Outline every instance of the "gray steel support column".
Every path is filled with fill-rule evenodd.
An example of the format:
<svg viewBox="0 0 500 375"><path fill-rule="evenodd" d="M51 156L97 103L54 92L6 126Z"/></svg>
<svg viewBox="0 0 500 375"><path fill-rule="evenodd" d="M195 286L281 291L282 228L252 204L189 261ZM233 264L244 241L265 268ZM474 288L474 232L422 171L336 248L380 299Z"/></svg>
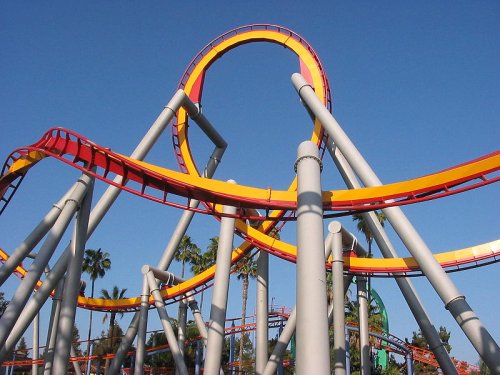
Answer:
<svg viewBox="0 0 500 375"><path fill-rule="evenodd" d="M133 341L135 338L137 333L140 320L140 314L136 312L133 317L125 334L122 339L114 358L111 363L108 370L108 375L117 375L121 369L121 366Z"/></svg>
<svg viewBox="0 0 500 375"><path fill-rule="evenodd" d="M345 324L344 283L343 268L344 268L341 224L335 221L328 225L329 232L333 235L332 244L332 249L333 305L334 353L334 362L333 366L335 375L345 375L346 371Z"/></svg>
<svg viewBox="0 0 500 375"><path fill-rule="evenodd" d="M263 375L275 375L278 365L281 361L288 345L295 331L296 325L296 308L294 308L288 318L288 321L279 337L277 342L263 372Z"/></svg>
<svg viewBox="0 0 500 375"><path fill-rule="evenodd" d="M67 200L76 187L76 182L65 194L60 201L53 205L53 206L46 215L35 228L18 247L14 250L10 256L0 268L0 287L4 282L10 276L15 269L22 261L33 249L47 233L54 224L59 216Z"/></svg>
<svg viewBox="0 0 500 375"><path fill-rule="evenodd" d="M396 232L419 265L422 271L436 291L443 302L446 309L450 312L485 363L493 371L500 372L500 350L499 346L471 308L450 278L444 271L433 256L431 251L399 207L390 207L382 210ZM333 140L353 169L363 182L365 186L380 186L382 183L337 122L319 100L311 87L300 74L295 73L292 77L293 83L303 101L319 120L327 133Z"/></svg>
<svg viewBox="0 0 500 375"><path fill-rule="evenodd" d="M458 373L444 345L441 341L439 334L432 322L410 279L403 277L396 277L395 280L413 315L424 336L429 344L429 346L444 373L452 375ZM386 258L396 258L398 255L394 247L374 212L367 212L361 214L368 225L379 248L382 254ZM362 187L358 181L352 169L343 155L333 142L329 137L327 148L332 158L343 178L347 186L351 189L356 189ZM403 276L401 273L397 276Z"/></svg>
<svg viewBox="0 0 500 375"><path fill-rule="evenodd" d="M44 358L44 369L43 371L44 375L50 375L52 371L52 366L54 354L54 350L57 337L57 330L60 313L61 304L62 296L64 285L65 278L62 278L59 282L55 290L54 296L52 301L52 305L50 318L47 338L46 341L46 345L43 356ZM40 294L40 291L36 292Z"/></svg>
<svg viewBox="0 0 500 375"><path fill-rule="evenodd" d="M158 284L152 272L148 270L145 274L149 284L150 292L154 299L156 308L162 324L176 367L180 375L187 375L188 373L187 368L179 348L175 334L173 329L160 292Z"/></svg>
<svg viewBox="0 0 500 375"><path fill-rule="evenodd" d="M345 345L346 349L346 374L349 375L351 374L350 367L351 367L350 358L350 334L346 325L345 328L345 333L346 341Z"/></svg>
<svg viewBox="0 0 500 375"><path fill-rule="evenodd" d="M189 116L194 120L215 146L214 150L208 161L202 174L206 178L212 178L218 166L227 147L227 143L201 112L198 106L194 103L184 94L183 104L187 111ZM180 242L186 231L194 215L194 211L184 211L159 262L158 268L165 270L169 267L174 257ZM199 200L191 200L190 204L190 208L196 208L199 204Z"/></svg>
<svg viewBox="0 0 500 375"><path fill-rule="evenodd" d="M328 325L326 293L326 282L323 228L323 217L320 176L321 170L321 162L319 158L317 146L309 140L301 143L298 149L298 158L295 164L297 175L297 267L297 326L296 330L297 340L297 353L296 370L298 375L313 374L330 374Z"/></svg>
<svg viewBox="0 0 500 375"><path fill-rule="evenodd" d="M182 90L178 90L157 118L130 157L139 160L143 160L173 118L176 112L182 105L187 95ZM98 224L102 219L121 192L121 189L114 186L110 186L97 203L92 212L89 227L89 236L92 234ZM127 352L135 337L140 314L136 313L133 318L113 360L108 370L109 375L116 375L120 370L121 364L125 358ZM118 176L114 180L114 182L121 182L122 178Z"/></svg>
<svg viewBox="0 0 500 375"><path fill-rule="evenodd" d="M172 113L172 117L182 104L188 106L188 115L192 114L199 118L194 121L201 123L202 130L205 132L216 146L211 156L208 161L203 173L203 177L211 178L220 162L227 146L227 144L203 115L199 114L199 110L193 103L194 109L190 103L190 100L182 90L179 90L167 106ZM194 215L194 211L184 211L158 264L158 268L165 270L169 267L173 259L178 246L190 223ZM126 354L137 332L137 326L139 319L137 312L133 318L108 370L109 375L117 375L120 370L121 363L124 361ZM199 201L195 200L191 200L189 206L194 209L199 205ZM112 198L112 194L118 195L119 191L113 193L109 188L110 199L116 199L116 197ZM107 210L102 209L101 218ZM140 160L136 155L135 158Z"/></svg>
<svg viewBox="0 0 500 375"><path fill-rule="evenodd" d="M74 371L76 375L82 375L79 362L72 362ZM70 347L70 356L72 357L76 357L76 353L72 344Z"/></svg>
<svg viewBox="0 0 500 375"><path fill-rule="evenodd" d="M194 319L200 335L201 336L203 340L204 346L206 346L207 342L207 331L206 326L201 315L200 309L199 308L197 302L192 295L188 297L188 305L191 310Z"/></svg>
<svg viewBox="0 0 500 375"><path fill-rule="evenodd" d="M413 359L410 353L407 353L405 356L406 365L407 369L406 371L407 375L413 375ZM445 372L444 374L446 374Z"/></svg>
<svg viewBox="0 0 500 375"><path fill-rule="evenodd" d="M158 264L158 268L163 270L168 269L174 257L182 238L185 234L195 213L196 212L187 210L183 212L174 231L171 236L169 241ZM227 145L223 147L216 147L211 157L210 157L202 176L207 178L211 178L220 162ZM192 199L190 203L189 207L194 208L198 207L200 201Z"/></svg>
<svg viewBox="0 0 500 375"><path fill-rule="evenodd" d="M235 219L231 217L222 217L221 221L218 247L217 251L216 264L209 325L208 328L207 349L204 369L207 375L215 375L219 374L221 366L221 358L224 340L224 333L230 275L231 261L231 254L233 247L233 243L235 223ZM228 214L236 214L236 208L231 206L223 206L223 213ZM234 183L234 181L230 180L228 181Z"/></svg>
<svg viewBox="0 0 500 375"><path fill-rule="evenodd" d="M28 303L16 322L6 341L4 346L0 348L0 361L2 361L7 353L13 350L16 344L41 308L57 285L59 281L63 276L67 267L68 252L64 252L56 263L55 265L47 276L42 285Z"/></svg>
<svg viewBox="0 0 500 375"><path fill-rule="evenodd" d="M255 370L257 375L262 375L268 360L268 293L269 271L269 254L260 249L257 261L257 283L256 292L257 296L256 313L256 359Z"/></svg>
<svg viewBox="0 0 500 375"><path fill-rule="evenodd" d="M144 367L145 349L147 326L148 315L149 307L149 300L150 294L149 283L145 274L143 277L143 283L141 297L141 301L139 326L137 336L137 342L136 357L134 369L134 375L144 375Z"/></svg>
<svg viewBox="0 0 500 375"><path fill-rule="evenodd" d="M173 118L176 112L182 104L186 95L182 90L178 90L164 108L132 153L129 157L138 160L142 160L147 155L170 122ZM93 232L121 192L120 188L110 185L95 206L91 213L88 232L88 238ZM122 183L122 176L117 176L113 181L117 183Z"/></svg>
<svg viewBox="0 0 500 375"><path fill-rule="evenodd" d="M201 362L201 358L199 358L200 354L202 356L203 351L207 344L207 339L208 335L207 328L204 322L199 309L196 301L191 293L186 293L189 308L190 308L200 335L202 337L203 343L202 347L198 346L199 342L197 343L196 352L196 362L197 360L196 366L199 366L199 362ZM224 375L222 368L220 371L220 375ZM198 370L199 373L199 367Z"/></svg>
<svg viewBox="0 0 500 375"><path fill-rule="evenodd" d="M236 348L235 335L231 333L229 341L229 360L230 366L229 373L230 375L234 375L235 373L235 367L233 363L234 361L235 363L235 354ZM235 328L234 319L231 324L231 329L233 332Z"/></svg>
<svg viewBox="0 0 500 375"><path fill-rule="evenodd" d="M263 375L274 375L279 368L277 367L282 364L282 360L288 345L296 329L296 307L294 307L288 318L286 325L280 334L277 342L264 370ZM334 236L330 233L325 241L325 259L328 257L331 251L331 244ZM346 277L348 278L347 282L344 282L343 296L346 294L353 277L351 274ZM330 325L330 318L333 318L333 312L329 306L328 313L328 319Z"/></svg>
<svg viewBox="0 0 500 375"><path fill-rule="evenodd" d="M370 353L369 342L368 311L368 306L366 284L366 278L363 276L356 276L357 290L358 311L359 321L360 353L361 371L361 375L371 375L371 369L369 351Z"/></svg>
<svg viewBox="0 0 500 375"><path fill-rule="evenodd" d="M66 202L64 207L56 222L50 231L45 241L31 266L29 267L28 272L17 289L7 307L0 321L0 347L4 346L6 341L35 287L57 246L71 220L80 202L85 194L90 178L84 175L80 179L71 196Z"/></svg>
<svg viewBox="0 0 500 375"><path fill-rule="evenodd" d="M181 299L179 302L178 326L178 334L177 336L179 348L184 357L187 325L187 302L185 299Z"/></svg>
<svg viewBox="0 0 500 375"><path fill-rule="evenodd" d="M33 322L33 333L32 340L33 342L32 347L33 345L32 352L32 360L36 362L39 358L39 314L37 314L34 319ZM38 374L38 369L39 365L33 361L32 366L32 374L34 375Z"/></svg>
<svg viewBox="0 0 500 375"><path fill-rule="evenodd" d="M61 307L60 318L58 324L58 330L57 339L54 356L53 369L53 374L62 374L66 371L72 345L71 339L73 330L80 284L84 254L87 235L88 223L92 199L94 179L89 177L86 193L78 213L71 243L71 249L69 257L66 281L64 285L63 296Z"/></svg>

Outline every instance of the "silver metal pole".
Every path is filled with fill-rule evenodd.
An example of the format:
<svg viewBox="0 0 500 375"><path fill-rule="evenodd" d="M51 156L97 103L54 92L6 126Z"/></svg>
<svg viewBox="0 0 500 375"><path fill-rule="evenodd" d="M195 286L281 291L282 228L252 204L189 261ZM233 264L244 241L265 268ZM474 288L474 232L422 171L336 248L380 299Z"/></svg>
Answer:
<svg viewBox="0 0 500 375"><path fill-rule="evenodd" d="M406 367L406 371L407 375L412 375L413 373L413 359L410 353L408 353L405 355ZM445 371L444 373L446 374Z"/></svg>
<svg viewBox="0 0 500 375"><path fill-rule="evenodd" d="M443 343L442 343L438 332L432 323L430 318L412 283L408 278L402 277L396 277L395 280L414 317L444 373L457 375L458 373ZM382 254L386 258L392 258L399 257L394 247L374 212L367 212L361 214L368 225L379 248ZM347 186L351 189L362 188L352 169L343 155L333 142L332 138L329 138L327 149L343 178ZM401 273L397 276L404 276Z"/></svg>
<svg viewBox="0 0 500 375"><path fill-rule="evenodd" d="M185 99L186 95L182 90L178 90L159 115L130 157L139 160L143 160L173 118L176 112L181 106ZM92 211L89 226L88 236L90 237L95 229L121 192L121 189L114 186L109 186ZM137 312L133 318L113 360L108 370L109 375L117 375L120 370L121 365L131 344L134 339L137 332L137 325L139 321L139 315ZM113 180L114 182L122 183L122 177L118 176Z"/></svg>
<svg viewBox="0 0 500 375"><path fill-rule="evenodd" d="M0 287L4 282L10 276L15 269L47 233L54 224L59 216L67 200L76 187L76 182L64 195L59 202L55 203L46 215L35 228L17 248L13 251L11 255L0 268Z"/></svg>
<svg viewBox="0 0 500 375"><path fill-rule="evenodd" d="M256 313L256 359L255 370L257 375L262 375L268 360L268 296L269 270L269 254L260 249L257 261L257 283L256 292L257 296Z"/></svg>
<svg viewBox="0 0 500 375"><path fill-rule="evenodd" d="M146 275L149 284L150 292L154 299L156 308L162 324L176 367L180 375L187 375L188 371L181 352L180 352L172 325L171 325L169 317L165 308L165 304L161 296L157 282L152 272L148 271Z"/></svg>
<svg viewBox="0 0 500 375"><path fill-rule="evenodd" d="M358 275L356 278L357 286L358 313L359 319L360 353L361 371L361 375L371 375L371 369L369 351L370 351L369 344L368 310L368 306L366 286L366 277Z"/></svg>
<svg viewBox="0 0 500 375"><path fill-rule="evenodd" d="M328 229L332 236L332 262L333 306L334 351L334 375L345 375L346 371L346 359L345 336L345 322L344 285L343 268L344 268L341 224L335 220L328 225Z"/></svg>
<svg viewBox="0 0 500 375"><path fill-rule="evenodd" d="M82 375L79 362L73 361L72 364L73 364L73 368L75 372L76 375ZM70 347L70 356L72 357L76 357L76 353L74 348L72 344Z"/></svg>
<svg viewBox="0 0 500 375"><path fill-rule="evenodd" d="M288 318L287 322L279 337L274 349L267 363L263 372L263 375L274 375L278 369L278 365L281 363L287 347L296 329L296 307L294 307ZM333 235L329 234L325 241L325 259L328 258L331 251L331 246ZM342 293L345 294L352 279L351 275L347 283L347 287ZM329 321L332 314L329 307L328 314Z"/></svg>
<svg viewBox="0 0 500 375"><path fill-rule="evenodd" d="M39 364L35 363L39 358L39 314L37 314L34 319L33 322L33 335L32 339L33 339L32 357L33 361L32 366L32 374L34 375L38 374L38 368Z"/></svg>
<svg viewBox="0 0 500 375"><path fill-rule="evenodd" d="M112 361L109 367L108 372L109 375L118 375L122 364L132 343L137 333L140 320L140 313L135 313L127 330L124 335L113 360Z"/></svg>
<svg viewBox="0 0 500 375"><path fill-rule="evenodd" d="M330 374L328 325L326 291L325 254L323 231L323 217L320 176L321 170L321 162L319 158L317 146L308 140L300 144L298 150L298 158L295 164L297 175L297 258L296 264L297 274L297 355L296 370L298 375L311 374Z"/></svg>
<svg viewBox="0 0 500 375"><path fill-rule="evenodd" d="M422 271L436 291L443 302L446 309L450 312L483 360L489 368L500 373L500 348L491 335L465 300L464 295L460 293L458 289L433 256L431 251L399 207L390 207L382 210L396 232L419 265ZM319 120L329 135L333 140L361 180L365 186L380 186L382 183L337 122L316 96L312 88L299 73L295 73L292 77L293 83L303 101Z"/></svg>
<svg viewBox="0 0 500 375"><path fill-rule="evenodd" d="M4 359L8 352L12 351L16 344L50 295L51 292L56 288L57 284L64 274L66 270L68 254L66 251L61 256L46 278L42 285L28 303L16 322L3 347L0 348L0 362Z"/></svg>
<svg viewBox="0 0 500 375"><path fill-rule="evenodd" d="M188 296L188 305L191 311L197 327L200 335L202 337L204 345L205 347L207 344L207 335L208 335L206 326L201 315L200 309L199 309L197 301L195 300L193 296Z"/></svg>
<svg viewBox="0 0 500 375"><path fill-rule="evenodd" d="M346 347L346 374L349 375L351 374L350 367L351 367L350 358L350 334L348 328L348 327L346 324L344 335L345 333L346 341L345 345Z"/></svg>
<svg viewBox="0 0 500 375"><path fill-rule="evenodd" d="M63 277L59 282L55 290L54 296L52 300L52 305L47 339L46 340L46 345L43 356L44 358L44 375L50 375L52 371L52 366L54 354L54 350L56 342L57 336L57 330L60 313L61 302L62 298L62 294L64 287L65 278ZM40 294L40 291L36 292Z"/></svg>
<svg viewBox="0 0 500 375"><path fill-rule="evenodd" d="M158 264L158 268L163 270L168 269L173 259L180 242L188 227L194 215L194 211L185 210L183 213L168 243ZM110 375L117 375L127 352L137 332L133 327L137 327L138 319L138 313L133 318L133 319L117 351L108 371ZM211 178L220 162L227 145L224 140L223 144L222 142L216 143L216 147L211 156L203 173L203 177ZM199 201L195 200L191 200L189 207L194 208L198 207ZM211 139L215 142L217 140Z"/></svg>
<svg viewBox="0 0 500 375"><path fill-rule="evenodd" d="M140 319L137 337L137 342L136 357L134 369L134 375L144 375L144 368L145 348L147 325L149 306L149 300L150 294L149 283L145 274L143 277L143 283L141 297Z"/></svg>
<svg viewBox="0 0 500 375"><path fill-rule="evenodd" d="M182 90L178 90L164 108L132 153L130 157L137 160L143 160L159 138L182 104L185 94ZM91 214L88 233L89 238L93 232L121 192L120 188L113 186L109 186L101 198L96 204ZM113 181L116 183L122 183L122 176L117 176Z"/></svg>
<svg viewBox="0 0 500 375"><path fill-rule="evenodd" d="M187 301L184 299L179 300L178 323L178 332L177 336L179 348L184 357L187 325Z"/></svg>
<svg viewBox="0 0 500 375"><path fill-rule="evenodd" d="M158 264L158 268L163 270L168 269L174 257L183 236L184 236L195 213L194 211L187 210L183 212L174 231L171 236L169 241ZM220 162L224 152L225 152L226 146L222 147L216 147L211 157L210 157L206 167L203 173L203 177L211 178ZM191 208L197 208L200 201L192 199L189 206Z"/></svg>
<svg viewBox="0 0 500 375"><path fill-rule="evenodd" d="M215 130L205 116L200 114L200 119L198 119L199 110L196 106L182 90L179 90L167 106L172 113L172 117L182 104L191 107L191 109L188 108L188 114L195 116L195 121L209 137L216 146L208 162L202 175L207 178L211 178L220 162L227 146L227 144ZM185 210L183 213L158 264L158 268L165 270L170 266L180 242L188 227L194 215L194 211ZM108 371L110 375L117 375L127 352L137 332L137 326L139 319L137 312L133 318L125 335L122 340ZM195 200L191 200L189 207L194 208L198 207L199 201ZM102 210L101 218L107 210ZM118 195L120 191L113 193L108 193ZM138 159L137 154L134 158ZM193 109L191 104L195 106ZM115 198L109 198L114 200Z"/></svg>
<svg viewBox="0 0 500 375"><path fill-rule="evenodd" d="M282 332L279 337L274 349L268 361L262 374L265 375L273 375L275 374L279 364L281 361L288 345L295 331L296 325L296 308L294 308L288 318L288 320Z"/></svg>
<svg viewBox="0 0 500 375"><path fill-rule="evenodd" d="M29 269L27 274L22 281L8 305L0 321L0 347L5 345L6 340L20 315L50 259L71 220L74 213L78 207L79 203L85 194L89 181L89 177L84 175L80 179L71 196L67 201L62 211L48 235L45 241Z"/></svg>
<svg viewBox="0 0 500 375"><path fill-rule="evenodd" d="M53 374L64 374L67 370L67 366L70 355L71 342L76 312L77 302L79 291L86 240L89 217L92 199L94 178L89 176L90 180L87 187L85 196L78 214L71 243L71 249L69 257L66 281L64 286L58 330L57 339L54 356L53 369Z"/></svg>
<svg viewBox="0 0 500 375"><path fill-rule="evenodd" d="M213 290L209 325L208 329L207 348L205 363L205 373L208 375L215 375L219 374L221 366L221 358L224 340L224 333L230 275L231 261L231 253L233 248L233 244L235 221L234 217L223 217L221 220L219 240L216 261L216 267ZM236 213L236 208L231 206L224 206L223 213L231 215ZM229 182L233 183L235 182L229 179Z"/></svg>

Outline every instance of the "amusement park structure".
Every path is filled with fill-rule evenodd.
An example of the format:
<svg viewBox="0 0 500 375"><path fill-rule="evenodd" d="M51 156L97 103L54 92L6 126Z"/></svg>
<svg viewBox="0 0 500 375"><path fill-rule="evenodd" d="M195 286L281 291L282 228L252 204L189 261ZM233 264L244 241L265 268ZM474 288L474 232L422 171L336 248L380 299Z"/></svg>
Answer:
<svg viewBox="0 0 500 375"><path fill-rule="evenodd" d="M399 207L474 189L499 181L500 151L442 171L411 180L384 185L331 113L331 95L326 73L315 51L301 36L283 27L268 25L251 25L232 30L212 41L195 56L182 77L177 91L130 156L121 155L63 127L50 129L33 145L17 149L9 155L0 175L0 213L7 209L25 175L43 159L51 157L82 171L82 175L17 248L11 251L1 251L0 285L15 273L23 277L0 321L0 360L9 366L8 356L42 307L52 299L53 306L43 358L38 358L38 348L34 348L33 363L35 371L43 366L44 374L64 374L70 361L76 361L71 352L71 333L77 308L105 311L134 312L134 316L107 370L107 374L118 374L132 344L136 340L134 374L144 373L145 346L148 320L153 319L152 310L157 310L178 374L189 374L184 359L186 312L188 305L206 350L204 374L220 374L224 340L231 267L243 257L256 253L258 268L255 325L251 327L256 333L255 374L275 374L294 333L296 338L296 374L348 374L344 296L355 275L359 308L359 330L362 374L370 374L369 334L368 311L366 276L393 277L431 349L433 363L446 374L463 373L449 356L409 277L417 275L426 277L443 303L492 373L500 373L500 351L499 346L446 272L498 262L500 240L464 249L434 255ZM268 42L285 47L299 58L300 72L292 75L292 82L314 125L311 139L299 144L295 166L296 176L287 190L264 189L212 179L227 147L226 141L200 109L205 75L211 65L232 49L252 42ZM79 295L83 255L85 244L122 191L182 210L181 216L157 264L142 266L142 292L140 296L117 300L91 298ZM221 221L216 265L187 280L168 270L195 213L212 215ZM268 300L268 254L296 263L296 306L286 317L275 350L268 354L268 330L271 321ZM324 220L359 212L367 223L384 258L366 258L367 252L339 222ZM145 157L170 123L174 149L180 172L143 162ZM194 122L215 146L205 166L195 161L190 148L187 128ZM332 158L347 187L343 190L323 190L321 184L324 154ZM412 256L401 259L373 210L381 210ZM408 374L419 354L385 333L378 339L406 356ZM293 220L297 222L296 246L275 238L272 231ZM208 319L204 319L196 302L197 293L212 286L211 312ZM49 262L74 216L71 242L48 270ZM179 333L174 332L165 307L177 302L182 310ZM93 205L93 185L96 178L110 185L99 200ZM326 274L332 272L332 301L328 306ZM38 246L37 254L27 268L20 265ZM333 325L333 358L330 362L329 328ZM238 247L233 246L235 233L244 240Z"/></svg>

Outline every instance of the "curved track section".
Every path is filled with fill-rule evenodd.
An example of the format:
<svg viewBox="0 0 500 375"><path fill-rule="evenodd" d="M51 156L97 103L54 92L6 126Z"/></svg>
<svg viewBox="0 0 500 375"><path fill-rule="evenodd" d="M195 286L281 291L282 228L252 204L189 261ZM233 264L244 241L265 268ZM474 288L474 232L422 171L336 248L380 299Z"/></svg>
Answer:
<svg viewBox="0 0 500 375"><path fill-rule="evenodd" d="M500 261L500 239L488 243L459 250L435 254L434 256L441 266L450 272L476 267ZM370 274L374 276L387 276L392 277L394 273L405 273L405 276L419 276L419 267L414 258L410 257L406 258L358 258L354 256L345 256L344 260L347 272ZM206 288L213 278L215 271L215 267L211 267L190 279L179 284L162 290L162 296L166 299L175 301L189 291L194 291L198 292ZM88 297L78 296L78 305L84 308L105 311L126 311L137 310L140 306L140 297L136 297L118 300L93 299ZM15 274L22 279L27 272L24 267L18 266ZM7 253L0 249L0 261L4 262L8 257ZM41 286L41 281L37 286Z"/></svg>
<svg viewBox="0 0 500 375"><path fill-rule="evenodd" d="M297 206L295 191L287 191L258 188L209 179L194 175L178 172L127 157L109 150L92 142L78 134L62 128L52 128L37 143L17 150L10 155L5 165L9 167L4 175L0 176L0 191L4 195L17 179L25 175L31 167L47 156L56 158L101 180L129 192L160 203L189 210L188 201L194 199L215 204L213 209L192 209L199 212L219 216L223 216L218 205L230 205L242 208L259 208L268 211L274 209L295 210ZM411 180L380 186L348 190L331 190L323 192L323 207L327 212L324 216L329 217L329 211L340 211L346 215L354 211L363 211L415 203L454 194L489 184L500 180L499 176L494 175L500 168L500 150L485 156L446 170ZM239 218L264 221L274 219L275 215L251 216L241 209L235 216ZM117 184L111 180L117 174L137 184L133 186ZM185 205L168 200L169 194L187 198ZM94 167L98 167L97 173L90 170Z"/></svg>
<svg viewBox="0 0 500 375"><path fill-rule="evenodd" d="M204 203L204 207L191 210L221 217L221 205L232 205L238 207L236 226L238 232L246 241L233 252L232 259L234 263L256 246L290 262L295 260L296 250L294 246L275 239L267 234L279 221L294 220L293 212L296 208L296 179L292 181L288 190L284 191L231 184L201 177L189 147L187 110L181 108L176 115L176 122L172 127L174 150L181 172L177 172L126 157L101 146L71 131L58 128L51 129L35 144L17 150L11 154L4 165L0 179L0 213L7 205L25 174L38 162L48 156L56 158L95 177L129 192L160 203L187 210L191 199L197 199ZM412 180L377 187L349 190L331 190L323 192L324 217L331 217L350 214L354 211L363 211L414 203L454 194L498 181L500 177L496 173L500 168L500 151L443 171ZM244 44L256 42L266 42L283 46L298 56L301 73L314 88L316 94L327 108L331 111L331 96L327 77L316 53L302 37L288 29L270 25L253 25L232 30L211 42L193 59L178 85L195 102L201 102L204 78L210 66L230 50ZM361 261L352 257L346 257L347 271L369 273L375 275L390 275L403 272L418 273L418 266L412 258L390 259L365 259ZM489 244L436 256L443 267L459 268L465 265L476 265L498 257L498 241ZM213 277L214 269L209 269L190 280L163 291L163 297L174 299L190 290L202 290ZM138 306L138 299L114 302L81 298L79 302L82 307L105 310L134 309ZM315 119L311 139L323 151L325 142L321 124ZM245 208L256 208L266 211L262 217L251 216ZM118 185L112 181L116 175L123 176L127 184ZM262 221L257 228L247 225L244 219ZM179 203L179 197L186 198L185 203ZM293 214L285 217L287 211Z"/></svg>

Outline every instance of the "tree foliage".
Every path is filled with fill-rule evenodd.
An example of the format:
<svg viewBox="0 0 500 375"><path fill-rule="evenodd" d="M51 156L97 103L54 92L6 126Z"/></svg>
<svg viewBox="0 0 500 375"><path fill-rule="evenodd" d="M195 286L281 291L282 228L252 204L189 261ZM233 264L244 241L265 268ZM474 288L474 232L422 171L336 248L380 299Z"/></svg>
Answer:
<svg viewBox="0 0 500 375"><path fill-rule="evenodd" d="M184 235L181 240L176 252L175 257L176 260L181 262L182 266L181 273L181 277L184 278L185 268L185 263L193 263L199 256L201 251L197 245L193 243L191 238L187 235Z"/></svg>
<svg viewBox="0 0 500 375"><path fill-rule="evenodd" d="M92 282L92 292L91 297L93 297L94 287L95 280L99 278L103 278L107 270L111 269L111 261L107 252L103 252L101 248L97 250L89 249L85 250L85 256L83 262L82 270L89 275Z"/></svg>
<svg viewBox="0 0 500 375"><path fill-rule="evenodd" d="M255 278L257 274L257 264L254 258L250 256L245 256L235 265L236 275L237 273L237 278L242 280L243 285L242 292L242 303L241 324L243 327L246 323L246 314L248 294L249 282L249 278ZM245 349L244 347L245 343L245 334L243 334L239 344L239 358L243 358ZM241 360L238 367L238 371L240 374L243 369Z"/></svg>
<svg viewBox="0 0 500 375"><path fill-rule="evenodd" d="M24 336L19 340L16 350L16 357L17 359L22 358L26 358L28 355L28 351L26 342Z"/></svg>
<svg viewBox="0 0 500 375"><path fill-rule="evenodd" d="M412 345L426 350L430 350L430 347L421 330L420 329L417 331L412 333L412 339L410 343ZM449 342L451 334L444 326L440 326L439 331L439 337L448 353L450 352L452 348ZM432 373L438 370L437 368L431 365L419 362L415 362L415 373Z"/></svg>
<svg viewBox="0 0 500 375"><path fill-rule="evenodd" d="M77 325L73 325L71 342L76 355L79 356L83 355L82 354L82 351L80 345L80 336L78 328L75 326Z"/></svg>
<svg viewBox="0 0 500 375"><path fill-rule="evenodd" d="M367 221L365 221L363 214L358 213L353 215L352 214L352 219L357 222L357 229L365 235L365 238L368 244L368 248L369 256L372 254L371 247L374 237L369 225ZM376 211L375 213L379 222L383 228L386 218L384 213L380 211Z"/></svg>

